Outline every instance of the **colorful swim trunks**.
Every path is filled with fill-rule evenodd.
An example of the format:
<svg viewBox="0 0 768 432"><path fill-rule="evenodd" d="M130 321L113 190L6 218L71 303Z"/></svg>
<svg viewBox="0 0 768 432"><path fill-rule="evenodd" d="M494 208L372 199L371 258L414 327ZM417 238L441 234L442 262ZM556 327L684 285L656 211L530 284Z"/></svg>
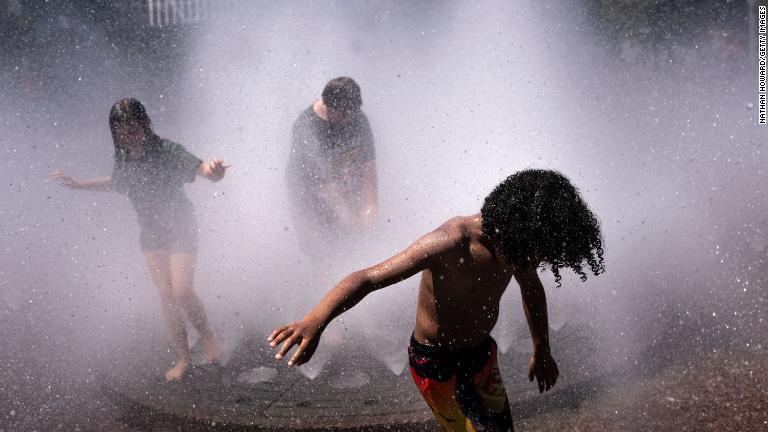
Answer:
<svg viewBox="0 0 768 432"><path fill-rule="evenodd" d="M446 432L514 431L508 400L497 363L497 347L495 342L490 336L479 345L471 348L447 349L421 344L412 336L409 348L409 360L412 376L419 390L431 409L436 419Z"/></svg>

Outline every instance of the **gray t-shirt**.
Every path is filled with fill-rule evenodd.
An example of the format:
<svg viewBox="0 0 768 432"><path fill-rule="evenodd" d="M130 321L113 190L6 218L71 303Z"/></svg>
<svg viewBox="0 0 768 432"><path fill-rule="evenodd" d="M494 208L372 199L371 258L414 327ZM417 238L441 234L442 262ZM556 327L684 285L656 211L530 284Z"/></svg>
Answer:
<svg viewBox="0 0 768 432"><path fill-rule="evenodd" d="M196 174L202 160L191 154L180 144L154 136L147 139L143 156L138 159L130 159L127 153L119 150L115 152L115 161L112 182L113 189L128 196L137 213L139 225L143 228L162 227L185 220L194 213L193 207L186 195L183 186L184 182L194 182Z"/></svg>
<svg viewBox="0 0 768 432"><path fill-rule="evenodd" d="M353 201L359 201L363 185L363 164L376 159L372 132L367 117L360 111L354 119L344 124L335 124L319 118L311 105L299 115L293 126L291 136L291 151L286 175L286 179L294 194L294 200L299 193L305 205L312 206L314 201L318 200L319 189L323 184L335 183L350 194Z"/></svg>

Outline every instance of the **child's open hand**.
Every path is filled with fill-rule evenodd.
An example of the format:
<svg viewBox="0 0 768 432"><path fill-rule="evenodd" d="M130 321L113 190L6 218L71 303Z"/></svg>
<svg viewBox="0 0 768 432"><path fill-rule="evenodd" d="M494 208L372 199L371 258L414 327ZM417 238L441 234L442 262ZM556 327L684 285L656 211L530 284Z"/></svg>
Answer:
<svg viewBox="0 0 768 432"><path fill-rule="evenodd" d="M219 159L213 159L210 161L204 162L201 168L204 176L209 179L213 181L218 181L222 179L230 165L224 165L223 160Z"/></svg>
<svg viewBox="0 0 768 432"><path fill-rule="evenodd" d="M63 186L73 189L76 189L80 187L80 182L71 177L66 175L63 171L55 171L48 176L48 180L59 180Z"/></svg>
<svg viewBox="0 0 768 432"><path fill-rule="evenodd" d="M271 348L276 348L280 343L284 343L275 356L276 359L282 359L290 350L295 345L298 347L288 362L289 366L296 365L300 365L309 361L317 348L322 331L319 325L305 320L276 328L270 335L268 339Z"/></svg>
<svg viewBox="0 0 768 432"><path fill-rule="evenodd" d="M549 391L555 384L559 375L559 371L555 361L549 352L534 352L529 363L529 372L528 376L530 381L532 381L536 378L540 393L544 391Z"/></svg>

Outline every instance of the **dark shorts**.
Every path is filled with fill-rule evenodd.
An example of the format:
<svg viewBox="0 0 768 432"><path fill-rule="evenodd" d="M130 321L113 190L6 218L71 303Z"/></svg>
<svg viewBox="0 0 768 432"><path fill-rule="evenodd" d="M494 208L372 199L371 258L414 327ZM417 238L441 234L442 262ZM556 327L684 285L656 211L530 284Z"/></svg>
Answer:
<svg viewBox="0 0 768 432"><path fill-rule="evenodd" d="M140 242L142 252L147 252L161 250L169 252L186 253L196 255L198 248L198 234L197 225L194 217L190 217L160 224L145 224L141 226Z"/></svg>
<svg viewBox="0 0 768 432"><path fill-rule="evenodd" d="M423 397L430 407L436 419L446 432L514 431L508 400L497 363L497 347L495 342L490 336L476 347L457 349L445 349L421 344L412 336L409 348L409 362L413 379Z"/></svg>

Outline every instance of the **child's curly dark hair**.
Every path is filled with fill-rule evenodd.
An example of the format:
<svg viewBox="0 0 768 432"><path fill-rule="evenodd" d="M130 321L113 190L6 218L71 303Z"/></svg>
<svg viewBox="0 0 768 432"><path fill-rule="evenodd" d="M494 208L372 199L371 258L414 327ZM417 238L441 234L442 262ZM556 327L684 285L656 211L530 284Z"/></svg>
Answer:
<svg viewBox="0 0 768 432"><path fill-rule="evenodd" d="M594 276L604 272L603 243L599 220L589 209L577 190L564 175L556 171L535 169L528 169L513 174L496 187L486 198L481 211L483 233L490 238L504 257L516 265L526 268L549 266L559 287L561 283L560 268L570 267L585 281L587 277L582 265L585 259Z"/></svg>

